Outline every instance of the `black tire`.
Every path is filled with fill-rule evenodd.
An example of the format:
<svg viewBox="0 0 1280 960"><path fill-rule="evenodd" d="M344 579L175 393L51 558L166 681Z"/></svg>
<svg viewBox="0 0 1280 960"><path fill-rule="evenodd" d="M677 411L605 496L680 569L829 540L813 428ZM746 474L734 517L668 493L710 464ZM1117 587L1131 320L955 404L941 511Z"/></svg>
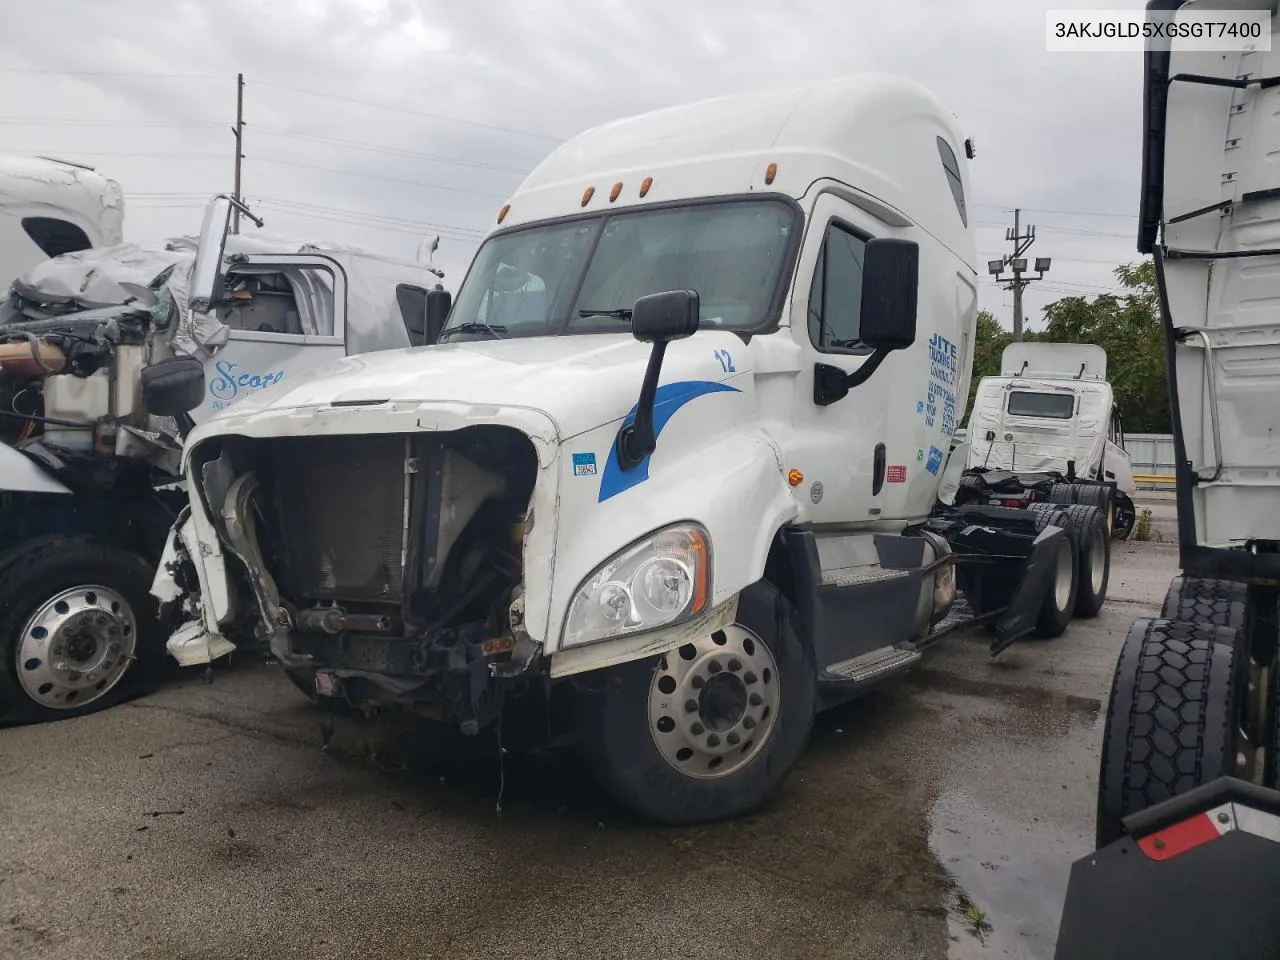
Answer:
<svg viewBox="0 0 1280 960"><path fill-rule="evenodd" d="M966 474L961 477L959 485L963 487L981 490L986 488L986 483L982 476L973 474Z"/></svg>
<svg viewBox="0 0 1280 960"><path fill-rule="evenodd" d="M1113 539L1127 540L1131 534L1136 524L1137 515L1135 506L1127 494L1117 491L1114 501L1114 519L1112 531Z"/></svg>
<svg viewBox="0 0 1280 960"><path fill-rule="evenodd" d="M659 750L655 737L682 735L678 730L665 734L650 726L650 695L666 668L666 657L680 657L689 647L596 672L587 683L577 684L577 721L581 750L594 775L617 802L642 818L669 825L700 823L733 818L759 807L786 777L802 753L810 734L816 703L816 674L811 649L801 638L797 617L788 601L770 584L762 580L743 591L738 600L737 624L766 646L775 663L778 711L766 739L749 760L732 772L713 778L696 777L677 769ZM722 640L721 630L710 636Z"/></svg>
<svg viewBox="0 0 1280 960"><path fill-rule="evenodd" d="M1043 638L1051 639L1059 637L1064 633L1074 614L1077 601L1079 584L1079 548L1076 531L1067 512L1061 505L1049 503L1032 503L1028 509L1037 516L1036 529L1041 532L1048 526L1057 526L1065 531L1064 548L1068 554L1058 559L1051 583L1045 597L1038 617L1035 634ZM1070 581L1069 588L1058 589L1061 578L1069 575ZM1069 568L1062 565L1069 564Z"/></svg>
<svg viewBox="0 0 1280 960"><path fill-rule="evenodd" d="M0 574L0 708L23 722L41 722L76 717L112 706L137 690L139 682L152 678L165 661L157 604L150 594L154 571L153 565L133 552L80 537L51 537L32 542L31 547L8 555ZM122 598L126 608L122 611L86 605L66 616L93 615L95 627L79 631L70 619L62 620L72 641L83 638L92 645L87 656L104 656L99 664L104 672L99 691L81 674L63 672L39 685L34 696L22 683L49 666L48 661L30 648L52 649L60 634L38 636L27 628L32 618L62 593L84 585L104 588ZM108 643L132 644L132 663L109 651ZM96 627L97 616L104 617L104 626Z"/></svg>
<svg viewBox="0 0 1280 960"><path fill-rule="evenodd" d="M1077 484L1076 503L1096 507L1105 512L1105 508L1109 505L1112 499L1110 488L1100 484Z"/></svg>
<svg viewBox="0 0 1280 960"><path fill-rule="evenodd" d="M1077 566L1077 597L1074 609L1075 616L1082 618L1093 618L1098 616L1105 601L1109 583L1110 541L1104 515L1098 507L1081 504L1065 507L1062 512L1075 534L1078 547Z"/></svg>
<svg viewBox="0 0 1280 960"><path fill-rule="evenodd" d="M1160 619L1140 619L1131 626L1117 663L1105 726L1099 778L1096 837L1099 848L1123 837L1122 818L1235 771L1235 745L1248 658L1229 629Z"/></svg>
<svg viewBox="0 0 1280 960"><path fill-rule="evenodd" d="M1247 602L1247 587L1243 584L1205 578L1177 577L1172 580L1165 597L1160 616L1164 619L1228 628L1239 632L1244 627Z"/></svg>
<svg viewBox="0 0 1280 960"><path fill-rule="evenodd" d="M1078 502L1077 497L1079 486L1069 483L1057 483L1052 485L1049 492L1049 502L1062 505L1074 504Z"/></svg>

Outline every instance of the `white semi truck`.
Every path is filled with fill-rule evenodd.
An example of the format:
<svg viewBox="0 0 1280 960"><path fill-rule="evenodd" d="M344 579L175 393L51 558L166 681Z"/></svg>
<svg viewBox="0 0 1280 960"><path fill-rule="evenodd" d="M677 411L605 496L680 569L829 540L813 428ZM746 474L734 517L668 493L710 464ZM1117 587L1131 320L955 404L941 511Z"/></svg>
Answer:
<svg viewBox="0 0 1280 960"><path fill-rule="evenodd" d="M927 645L965 624L988 623L996 651L1031 633L1057 637L1071 620L1078 592L1100 588L1077 580L1079 544L1105 538L1103 514L1092 506L1030 510L948 506L966 459L947 456L970 379L978 281L967 162L974 153L952 114L917 84L870 74L803 88L727 97L604 124L552 152L500 210L431 346L348 358L226 410L195 428L184 451L191 512L177 528L155 589L163 597L198 582L201 618L174 638L186 650L197 632L219 643L257 635L311 697L415 710L477 732L526 707L547 713L552 731L575 735L594 771L619 801L646 818L672 823L732 817L759 805L784 779L805 745L814 715L912 666ZM957 582L969 613L956 615Z"/></svg>
<svg viewBox="0 0 1280 960"><path fill-rule="evenodd" d="M1181 574L1171 582L1160 615L1135 621L1119 653L1107 709L1099 772L1095 850L1073 864L1055 956L1060 960L1118 960L1125 957L1271 959L1280 947L1280 452L1280 187L1274 163L1280 126L1280 31L1275 3L1228 4L1225 9L1265 9L1271 14L1270 49L1229 53L1191 49L1194 40L1148 51L1144 65L1143 156L1138 250L1155 258L1176 457L1178 536ZM1220 15L1223 4L1156 0L1148 5L1148 19L1165 21L1182 10Z"/></svg>
<svg viewBox="0 0 1280 960"><path fill-rule="evenodd" d="M1010 343L1003 351L1000 376L985 377L979 382L968 424L968 460L960 502L984 502L1023 507L1035 502L1096 505L1106 513L1111 535L1124 540L1131 533L1137 516L1131 496L1136 490L1129 456L1125 449L1123 424L1107 374L1107 353L1098 345L1031 341Z"/></svg>
<svg viewBox="0 0 1280 960"><path fill-rule="evenodd" d="M23 272L0 307L0 716L29 720L60 719L96 710L119 700L150 665L164 666L168 631L159 623L150 587L169 530L185 503L179 469L182 436L194 423L346 354L406 346L424 339L428 301L443 292L430 264L394 260L357 250L252 235L226 236L231 202L223 196L209 204L199 246L191 237L153 245L123 244L63 254ZM174 377L199 370L204 387L190 405L173 406ZM193 305L188 295L192 278L200 279L205 296Z"/></svg>
<svg viewBox="0 0 1280 960"><path fill-rule="evenodd" d="M118 182L82 165L39 157L0 155L0 293L17 276L49 258L90 248L111 246L123 242L124 195Z"/></svg>

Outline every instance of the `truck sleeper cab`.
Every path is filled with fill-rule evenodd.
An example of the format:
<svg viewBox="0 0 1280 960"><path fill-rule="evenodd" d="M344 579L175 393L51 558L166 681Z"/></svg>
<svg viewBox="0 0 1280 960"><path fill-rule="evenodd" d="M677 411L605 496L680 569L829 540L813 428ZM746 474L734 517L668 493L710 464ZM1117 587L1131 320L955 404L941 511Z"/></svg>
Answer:
<svg viewBox="0 0 1280 960"><path fill-rule="evenodd" d="M257 635L308 694L435 715L472 733L497 723L518 700L562 716L602 782L630 810L665 823L733 817L762 803L785 777L805 744L814 714L906 668L949 627L958 581L999 649L1032 631L1061 634L1075 604L1077 540L1048 513L940 504L945 478L954 491L962 458L948 471L949 436L964 412L976 308L974 239L966 206L968 144L934 97L910 82L870 74L810 87L697 103L604 125L567 142L538 167L499 213L497 227L478 251L445 323L424 347L347 359L211 418L193 432L185 453L191 507L173 562L199 579L201 619L183 629L221 640Z"/></svg>
<svg viewBox="0 0 1280 960"><path fill-rule="evenodd" d="M1087 504L1099 507L1105 513L1107 532L1118 540L1129 537L1137 515L1131 497L1135 490L1131 462L1123 444L1123 430L1112 387L1107 380L1107 356L1097 345L1034 341L1010 343L1003 352L1000 376L982 378L978 386L967 432L972 439L959 503L978 502L1024 507L1032 503ZM1086 552L1081 562L1090 562Z"/></svg>

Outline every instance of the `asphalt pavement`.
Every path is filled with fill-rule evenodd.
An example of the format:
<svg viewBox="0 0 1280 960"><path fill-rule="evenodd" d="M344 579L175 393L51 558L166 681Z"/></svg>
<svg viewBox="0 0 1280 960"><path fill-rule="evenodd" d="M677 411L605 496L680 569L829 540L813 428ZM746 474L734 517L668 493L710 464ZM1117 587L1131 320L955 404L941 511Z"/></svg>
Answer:
<svg viewBox="0 0 1280 960"><path fill-rule="evenodd" d="M1059 640L1022 642L993 661L979 632L933 649L915 672L819 719L811 745L790 780L764 810L735 822L690 829L660 829L628 817L602 795L571 756L508 757L501 765L494 742L437 736L429 726L339 717L323 750L321 714L268 663L244 661L178 675L153 694L96 715L47 725L0 729L0 956L35 960L285 958L647 958L1050 957L1070 863L1090 850L1101 718L1119 645L1133 618L1153 614L1176 567L1176 550L1167 543L1115 544L1109 601L1097 620L1074 622Z"/></svg>

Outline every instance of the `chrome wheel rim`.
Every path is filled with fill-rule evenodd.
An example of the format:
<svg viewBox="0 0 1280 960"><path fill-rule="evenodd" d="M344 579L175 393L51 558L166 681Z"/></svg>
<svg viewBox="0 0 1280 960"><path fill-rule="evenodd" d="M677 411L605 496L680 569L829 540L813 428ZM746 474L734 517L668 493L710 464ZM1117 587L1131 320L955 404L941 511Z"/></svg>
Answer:
<svg viewBox="0 0 1280 960"><path fill-rule="evenodd" d="M1055 569L1054 596L1056 607L1060 611L1066 609L1070 600L1072 580L1074 573L1071 548L1069 543L1064 536L1059 545Z"/></svg>
<svg viewBox="0 0 1280 960"><path fill-rule="evenodd" d="M21 687L31 700L44 707L57 710L72 710L101 699L117 685L133 660L137 641L137 622L131 607L119 593L101 585L82 585L65 590L44 602L25 623L18 643L17 672Z"/></svg>
<svg viewBox="0 0 1280 960"><path fill-rule="evenodd" d="M1102 591L1107 559L1106 548L1108 537L1099 529L1094 532L1091 541L1091 585L1092 591L1095 596Z"/></svg>
<svg viewBox="0 0 1280 960"><path fill-rule="evenodd" d="M736 623L667 653L659 663L651 685L648 708L649 728L658 751L671 766L690 777L713 779L729 776L750 762L767 742L777 721L781 694L776 662L770 650L755 633Z"/></svg>

